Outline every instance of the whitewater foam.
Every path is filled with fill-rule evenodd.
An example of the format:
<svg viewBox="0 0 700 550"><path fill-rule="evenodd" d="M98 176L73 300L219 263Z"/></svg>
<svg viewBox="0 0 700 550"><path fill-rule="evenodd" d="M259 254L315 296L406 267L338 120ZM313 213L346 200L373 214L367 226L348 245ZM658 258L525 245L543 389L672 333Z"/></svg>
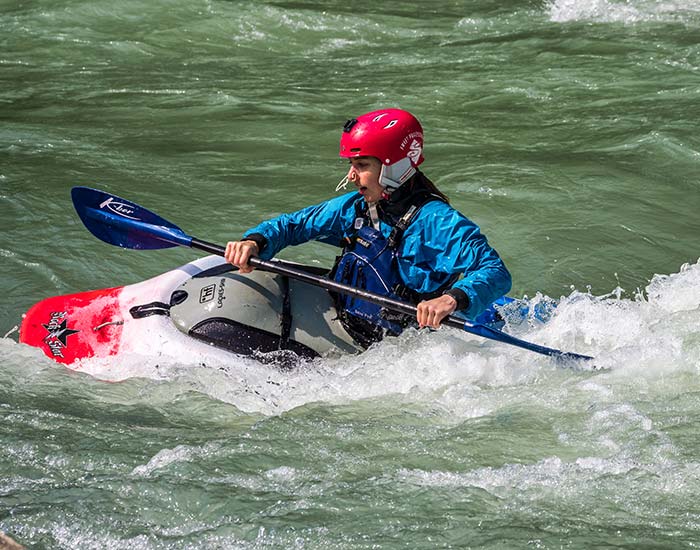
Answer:
<svg viewBox="0 0 700 550"><path fill-rule="evenodd" d="M620 1L598 0L553 0L548 3L546 7L550 21L557 22L588 21L607 23L614 23L632 24L643 22L683 22L696 16L700 11L700 2L694 1L671 1L659 2L648 0L630 0Z"/></svg>
<svg viewBox="0 0 700 550"><path fill-rule="evenodd" d="M165 353L156 355L126 354L116 359L90 359L79 364L80 371L105 380L147 379L158 382L158 399L166 400L194 391L248 413L274 415L314 402L336 404L390 398L431 404L451 418L471 418L489 414L511 400L540 399L550 385L557 386L569 379L584 384L578 391L584 394L619 394L629 388L639 388L661 378L697 372L700 368L700 262L682 266L678 273L654 276L646 288L625 299L620 289L601 297L577 290L559 299L555 310L552 298L540 295L524 302L529 312L525 322L510 322L505 329L518 337L531 342L596 357L591 365L562 365L575 368L566 370L548 357L446 328L432 332L409 329L397 338L389 338L359 355L338 355L300 362L295 368L282 368L215 349L181 348L177 356ZM28 354L36 360L37 350L9 344L2 346L4 358ZM40 375L49 359L35 363L35 375ZM544 310L551 317L545 322L538 320ZM60 370L51 368L54 377Z"/></svg>

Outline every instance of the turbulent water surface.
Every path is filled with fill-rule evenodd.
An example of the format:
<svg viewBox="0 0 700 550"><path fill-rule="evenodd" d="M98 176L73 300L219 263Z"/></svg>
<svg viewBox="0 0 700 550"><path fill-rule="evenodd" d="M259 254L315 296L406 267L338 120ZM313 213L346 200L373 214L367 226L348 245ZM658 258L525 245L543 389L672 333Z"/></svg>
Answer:
<svg viewBox="0 0 700 550"><path fill-rule="evenodd" d="M164 0L3 0L0 4L0 334L0 387L0 530L30 548L692 548L700 545L700 378L700 136L700 3L693 1L604 0L399 2ZM128 356L111 365L95 364L86 370L119 369L119 383L69 370L16 340L22 313L43 297L139 282L192 260L198 253L184 249L144 252L115 249L93 238L71 208L70 188L77 184L102 188L145 205L202 239L224 243L262 219L331 197L346 168L337 156L339 133L346 118L383 106L401 106L419 115L426 133L425 171L463 212L479 223L514 275L513 295L537 304L560 302L550 323L513 323L508 329L528 341L596 356L592 365L560 365L545 357L447 330L405 333L356 356L333 356L304 363L290 371L236 356L206 362L186 354L176 359ZM337 250L312 244L284 251L283 257L326 267Z"/></svg>

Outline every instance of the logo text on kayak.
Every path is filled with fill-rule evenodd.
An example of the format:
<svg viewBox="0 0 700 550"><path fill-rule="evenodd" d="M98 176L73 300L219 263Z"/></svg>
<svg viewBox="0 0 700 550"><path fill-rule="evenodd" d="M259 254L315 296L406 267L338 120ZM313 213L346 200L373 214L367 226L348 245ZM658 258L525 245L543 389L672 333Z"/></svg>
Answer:
<svg viewBox="0 0 700 550"><path fill-rule="evenodd" d="M51 312L49 323L41 325L48 331L48 335L43 339L51 351L54 357L59 357L64 358L62 349L67 347L67 340L68 336L78 333L78 330L69 329L67 326L67 316L64 310L59 312Z"/></svg>
<svg viewBox="0 0 700 550"><path fill-rule="evenodd" d="M223 307L223 303L226 298L225 293L225 285L226 279L222 278L220 281L217 294L218 294L217 299L217 308L221 308Z"/></svg>

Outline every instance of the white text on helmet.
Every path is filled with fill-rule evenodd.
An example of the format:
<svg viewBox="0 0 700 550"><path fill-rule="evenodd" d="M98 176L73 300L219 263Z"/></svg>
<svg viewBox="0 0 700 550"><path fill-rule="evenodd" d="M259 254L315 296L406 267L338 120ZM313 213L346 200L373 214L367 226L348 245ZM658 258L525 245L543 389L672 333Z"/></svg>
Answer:
<svg viewBox="0 0 700 550"><path fill-rule="evenodd" d="M423 138L423 136L422 132L416 131L415 131L405 136L400 145L400 149L403 150L409 142L410 140L414 140L414 142L416 138Z"/></svg>

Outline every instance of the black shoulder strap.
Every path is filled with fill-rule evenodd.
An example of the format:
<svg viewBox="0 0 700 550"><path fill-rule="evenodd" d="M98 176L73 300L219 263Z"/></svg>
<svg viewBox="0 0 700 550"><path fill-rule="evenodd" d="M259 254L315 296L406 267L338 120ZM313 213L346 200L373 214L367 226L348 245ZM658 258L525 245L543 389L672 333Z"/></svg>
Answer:
<svg viewBox="0 0 700 550"><path fill-rule="evenodd" d="M427 203L434 200L444 200L437 195L429 194L420 194L415 197L407 211L402 216L394 227L388 239L388 246L392 248L396 248L401 240L405 231L421 208Z"/></svg>

